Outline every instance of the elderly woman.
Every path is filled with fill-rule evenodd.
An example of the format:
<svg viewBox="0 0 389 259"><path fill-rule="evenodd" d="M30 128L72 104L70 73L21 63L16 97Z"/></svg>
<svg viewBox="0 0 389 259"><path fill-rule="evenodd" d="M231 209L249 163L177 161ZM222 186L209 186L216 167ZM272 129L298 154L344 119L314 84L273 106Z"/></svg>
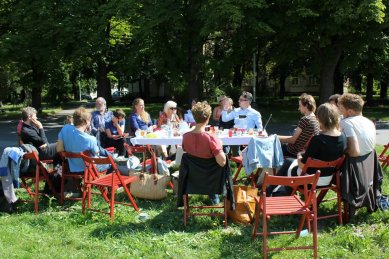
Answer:
<svg viewBox="0 0 389 259"><path fill-rule="evenodd" d="M292 157L296 157L298 152L302 151L312 137L313 136L318 134L320 129L319 124L314 114L316 109L316 103L312 95L304 93L299 98L299 109L300 113L304 115L300 120L296 129L293 136L279 136L280 141L284 144L282 147L284 156Z"/></svg>
<svg viewBox="0 0 389 259"><path fill-rule="evenodd" d="M301 171L309 157L324 161L332 161L337 159L343 155L347 145L345 136L339 131L339 114L338 109L333 104L326 103L319 106L317 110L317 119L321 129L320 134L313 136L308 145L305 152L297 152L297 160L290 158L286 159L283 165L277 173L278 176L296 176L300 175ZM319 181L318 182L318 186L325 186L329 184L332 178L333 177L326 177L332 175L331 169L322 169ZM312 169L306 173L315 173L316 170ZM270 192L271 188L267 190Z"/></svg>
<svg viewBox="0 0 389 259"><path fill-rule="evenodd" d="M105 125L105 132L107 136L107 139L103 146L104 148L109 147L115 147L119 156L124 156L125 152L125 150L124 146L125 140L122 138L128 135L124 133L125 121L125 114L123 110L121 109L116 109L113 113L113 115L111 121L106 122Z"/></svg>
<svg viewBox="0 0 389 259"><path fill-rule="evenodd" d="M193 116L196 122L195 126L193 130L184 134L182 143L183 150L193 156L203 158L211 158L215 157L217 163L222 167L226 164L226 156L223 149L220 139L212 135L205 131L205 127L209 122L212 110L210 106L207 102L198 102L193 106L192 110ZM211 198L213 204L219 204L219 197L216 195L210 195L210 200Z"/></svg>
<svg viewBox="0 0 389 259"><path fill-rule="evenodd" d="M144 100L140 98L136 98L133 102L132 106L133 112L130 117L130 131L132 135L139 129L143 130L147 130L149 126L152 126L152 121L150 115L145 110Z"/></svg>
<svg viewBox="0 0 389 259"><path fill-rule="evenodd" d="M159 126L164 125L171 123L174 127L178 127L179 123L181 120L179 116L177 114L177 103L173 101L167 101L164 106L164 110L163 111L158 119L157 125Z"/></svg>

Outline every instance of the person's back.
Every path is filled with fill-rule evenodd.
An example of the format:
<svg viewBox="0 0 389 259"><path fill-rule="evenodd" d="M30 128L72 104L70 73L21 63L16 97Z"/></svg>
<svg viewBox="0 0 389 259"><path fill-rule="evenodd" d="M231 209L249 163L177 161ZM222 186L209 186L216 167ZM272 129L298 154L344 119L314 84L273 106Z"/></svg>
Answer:
<svg viewBox="0 0 389 259"><path fill-rule="evenodd" d="M69 124L64 126L61 130L58 136L57 149L58 152L64 151L68 152L77 153L88 151L93 155L99 154L99 149L96 138L86 133L85 130L89 127L91 114L82 107L75 110L73 117L74 121L74 125ZM69 166L71 172L82 172L84 169L84 162L80 159L73 158L69 160Z"/></svg>

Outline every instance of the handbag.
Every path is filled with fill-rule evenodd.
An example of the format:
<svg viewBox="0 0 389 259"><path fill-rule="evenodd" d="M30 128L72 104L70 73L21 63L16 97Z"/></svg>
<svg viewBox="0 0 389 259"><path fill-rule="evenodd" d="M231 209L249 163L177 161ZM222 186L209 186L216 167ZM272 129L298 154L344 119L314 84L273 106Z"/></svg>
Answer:
<svg viewBox="0 0 389 259"><path fill-rule="evenodd" d="M130 176L138 176L137 180L130 185L130 191L133 196L140 198L151 200L159 200L163 199L167 197L167 193L166 188L170 180L170 176L165 175L153 174L142 173L136 172L130 172Z"/></svg>
<svg viewBox="0 0 389 259"><path fill-rule="evenodd" d="M227 213L229 218L236 223L248 224L252 223L254 219L255 207L255 201L254 197L257 197L258 193L258 189L254 187L250 186L244 186L234 185L233 190L235 201L235 210L228 209ZM227 208L230 208L229 201L227 199Z"/></svg>

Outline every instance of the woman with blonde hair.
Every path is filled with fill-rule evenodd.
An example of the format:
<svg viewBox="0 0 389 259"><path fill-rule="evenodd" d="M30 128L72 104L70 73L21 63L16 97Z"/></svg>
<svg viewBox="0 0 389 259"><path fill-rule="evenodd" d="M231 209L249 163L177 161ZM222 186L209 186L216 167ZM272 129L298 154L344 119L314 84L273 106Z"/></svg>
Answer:
<svg viewBox="0 0 389 259"><path fill-rule="evenodd" d="M133 112L130 117L130 132L132 136L138 129L144 130L147 130L149 126L152 126L152 120L148 112L145 111L145 107L144 100L140 98L136 98L133 102L132 104L132 108Z"/></svg>

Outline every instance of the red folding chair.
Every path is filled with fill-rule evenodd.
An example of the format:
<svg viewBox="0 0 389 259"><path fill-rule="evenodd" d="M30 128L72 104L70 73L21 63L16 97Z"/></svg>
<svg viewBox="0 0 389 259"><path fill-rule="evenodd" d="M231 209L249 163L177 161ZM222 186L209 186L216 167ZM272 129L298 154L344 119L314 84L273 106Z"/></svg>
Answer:
<svg viewBox="0 0 389 259"><path fill-rule="evenodd" d="M252 236L252 240L257 236L263 236L263 257L267 258L268 251L294 250L301 249L313 249L314 258L317 258L317 218L316 195L316 186L320 173L318 172L312 175L293 177L270 176L266 171L260 197L255 197L256 205L256 216ZM313 220L313 244L310 246L302 246L269 248L267 245L267 239L268 235L279 234L296 234L296 238L298 238L305 222L308 224L309 220ZM272 232L268 230L268 223L272 216L278 216L276 215L282 216L301 215L300 221L296 231L274 231ZM294 194L290 196L266 197L266 187L269 185L279 185L288 186L294 189L301 186L307 191L303 192L306 194L304 201L300 199L300 197ZM262 232L257 232L260 219L262 215Z"/></svg>
<svg viewBox="0 0 389 259"><path fill-rule="evenodd" d="M84 172L80 172L72 173L70 170L68 163L68 159L71 158L77 158L82 159L80 153L76 153L66 152L64 151L59 153L62 159L62 170L61 183L60 204L63 205L65 199L67 200L71 200L78 201L82 200L82 197L65 197L64 187L66 179L67 180L72 180L79 183L78 190L79 188L80 193L83 193L82 187L82 183L84 179Z"/></svg>
<svg viewBox="0 0 389 259"><path fill-rule="evenodd" d="M388 144L384 145L384 149L383 150L379 156L378 158L381 163L381 166L384 171L388 166L389 164L389 155L386 154L388 150L389 146L389 142Z"/></svg>
<svg viewBox="0 0 389 259"><path fill-rule="evenodd" d="M54 162L51 160L40 160L38 155L35 151L33 152L24 154L23 159L27 159L36 163L34 172L27 172L26 174L20 175L21 182L23 187L27 190L28 195L32 198L32 201L26 200L21 200L19 201L34 203L34 210L37 215L39 209L38 206L39 199L39 195L43 195L39 190L39 183L42 181L46 181L51 192L55 197L59 198L59 194L56 191L48 175L54 174L56 170L52 168L50 169L45 167L44 164L48 165Z"/></svg>
<svg viewBox="0 0 389 259"><path fill-rule="evenodd" d="M83 213L85 213L86 202L89 210L99 212L105 213L110 215L111 223L114 219L114 208L115 204L122 204L128 206L133 206L136 211L139 211L139 209L127 185L129 185L137 179L137 176L122 176L119 171L112 157L110 156L102 158L95 158L87 156L81 152L81 156L86 166L84 176L84 186L82 208ZM93 186L97 187L109 205L111 211L108 213L101 210L91 208L91 190ZM130 203L115 201L115 196L116 190L122 186L124 190L130 202ZM102 173L97 170L96 165L105 165L108 164L111 166L111 173L109 174ZM107 194L110 189L110 198Z"/></svg>
<svg viewBox="0 0 389 259"><path fill-rule="evenodd" d="M320 186L320 176L319 181L316 189L318 193L317 198L317 207L319 207L321 203L332 200L336 199L337 205L337 213L328 215L318 216L318 220L330 218L337 218L339 224L343 224L342 204L340 184L340 173L339 171L343 164L345 157L344 155L333 161L324 161L313 159L309 157L306 162L302 171L301 176L306 175L309 169L320 170L322 171L327 168L333 170L332 175L326 177L332 177L329 184L324 186ZM328 199L324 200L324 198L328 191L332 191L336 193L336 198L332 199ZM300 187L298 188L300 192L307 191ZM346 205L344 203L344 208Z"/></svg>

